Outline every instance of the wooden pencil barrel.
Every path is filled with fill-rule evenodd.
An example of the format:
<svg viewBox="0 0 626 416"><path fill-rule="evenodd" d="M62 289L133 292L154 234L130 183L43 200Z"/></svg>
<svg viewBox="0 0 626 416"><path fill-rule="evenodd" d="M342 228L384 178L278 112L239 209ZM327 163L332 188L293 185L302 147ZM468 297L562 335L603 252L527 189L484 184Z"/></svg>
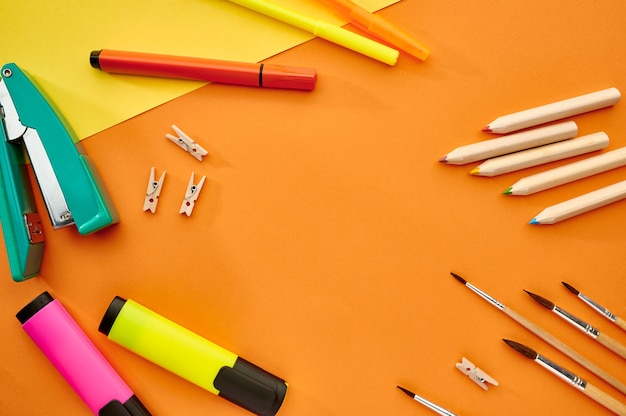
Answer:
<svg viewBox="0 0 626 416"><path fill-rule="evenodd" d="M626 331L626 322L625 320L618 317L617 317L615 321L615 324L622 329Z"/></svg>
<svg viewBox="0 0 626 416"><path fill-rule="evenodd" d="M601 332L596 339L599 343L624 358L626 358L626 346L625 346L609 336Z"/></svg>
<svg viewBox="0 0 626 416"><path fill-rule="evenodd" d="M583 391L586 395L602 405L608 409L621 416L626 416L626 405L620 402L605 392L601 390L593 385L587 384L586 388Z"/></svg>

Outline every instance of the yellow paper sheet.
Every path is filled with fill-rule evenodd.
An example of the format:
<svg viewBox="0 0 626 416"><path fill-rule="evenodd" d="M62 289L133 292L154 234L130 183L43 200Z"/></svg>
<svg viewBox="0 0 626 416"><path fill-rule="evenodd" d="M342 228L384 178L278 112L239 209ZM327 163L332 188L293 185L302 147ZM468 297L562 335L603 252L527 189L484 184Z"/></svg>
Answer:
<svg viewBox="0 0 626 416"><path fill-rule="evenodd" d="M92 50L113 49L241 61L258 62L306 41L314 37L308 33L224 0L109 0L105 1L44 0L4 1L0 4L3 37L0 49L0 66L13 61L33 76L45 90L68 120L80 139L87 137L201 86L201 82L106 74L92 68L89 63L89 55ZM335 11L316 0L275 0L276 4L337 24L346 24L346 20ZM373 12L397 0L367 0L359 4ZM285 64L314 67L316 62L290 62Z"/></svg>

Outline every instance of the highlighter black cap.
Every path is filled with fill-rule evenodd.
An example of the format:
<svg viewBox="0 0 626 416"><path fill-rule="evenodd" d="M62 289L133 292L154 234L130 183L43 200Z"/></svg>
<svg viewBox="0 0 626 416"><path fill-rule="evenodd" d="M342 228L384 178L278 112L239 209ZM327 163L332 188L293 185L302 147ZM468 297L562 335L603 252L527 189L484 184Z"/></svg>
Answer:
<svg viewBox="0 0 626 416"><path fill-rule="evenodd" d="M224 398L242 407L259 416L273 416L278 412L284 400L288 386L285 381L249 362L239 356L233 367L222 367L213 383L216 389L220 391L219 396Z"/></svg>
<svg viewBox="0 0 626 416"><path fill-rule="evenodd" d="M127 300L116 295L107 309L101 321L99 326L98 331L107 336L108 336L113 325L118 316Z"/></svg>
<svg viewBox="0 0 626 416"><path fill-rule="evenodd" d="M135 395L132 395L124 404L117 400L113 400L100 409L97 416L151 416L151 414L143 405Z"/></svg>
<svg viewBox="0 0 626 416"><path fill-rule="evenodd" d="M21 309L16 315L21 324L25 323L42 309L48 304L55 300L47 291L42 293Z"/></svg>

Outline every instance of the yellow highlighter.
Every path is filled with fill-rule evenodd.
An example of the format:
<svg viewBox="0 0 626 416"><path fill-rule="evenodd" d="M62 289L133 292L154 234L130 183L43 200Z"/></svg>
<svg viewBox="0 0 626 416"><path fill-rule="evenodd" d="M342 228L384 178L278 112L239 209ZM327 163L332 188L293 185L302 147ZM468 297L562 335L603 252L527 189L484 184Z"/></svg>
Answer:
<svg viewBox="0 0 626 416"><path fill-rule="evenodd" d="M273 416L278 412L286 395L287 385L285 381L198 335L131 300L115 297L108 308L99 326L99 331L106 335L109 339L169 371L260 416Z"/></svg>
<svg viewBox="0 0 626 416"><path fill-rule="evenodd" d="M430 49L407 32L380 16L372 13L350 0L323 0L333 6L345 15L354 24L364 30L398 48L422 60L426 60L430 53Z"/></svg>
<svg viewBox="0 0 626 416"><path fill-rule="evenodd" d="M264 0L230 0L231 2L258 12L311 33L324 39L352 50L387 64L391 66L395 65L399 56L399 51L336 25L324 21L309 17Z"/></svg>

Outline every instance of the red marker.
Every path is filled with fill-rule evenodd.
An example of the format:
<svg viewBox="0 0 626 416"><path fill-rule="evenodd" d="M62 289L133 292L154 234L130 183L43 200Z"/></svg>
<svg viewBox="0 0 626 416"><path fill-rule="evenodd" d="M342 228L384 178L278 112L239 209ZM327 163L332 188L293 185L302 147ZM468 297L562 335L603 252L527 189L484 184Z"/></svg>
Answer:
<svg viewBox="0 0 626 416"><path fill-rule="evenodd" d="M316 69L312 68L276 65L259 63L251 63L166 55L121 51L104 49L99 51L92 51L90 57L90 65L105 72L124 74L196 80L228 84L273 88L304 90L313 90L317 79Z"/></svg>

